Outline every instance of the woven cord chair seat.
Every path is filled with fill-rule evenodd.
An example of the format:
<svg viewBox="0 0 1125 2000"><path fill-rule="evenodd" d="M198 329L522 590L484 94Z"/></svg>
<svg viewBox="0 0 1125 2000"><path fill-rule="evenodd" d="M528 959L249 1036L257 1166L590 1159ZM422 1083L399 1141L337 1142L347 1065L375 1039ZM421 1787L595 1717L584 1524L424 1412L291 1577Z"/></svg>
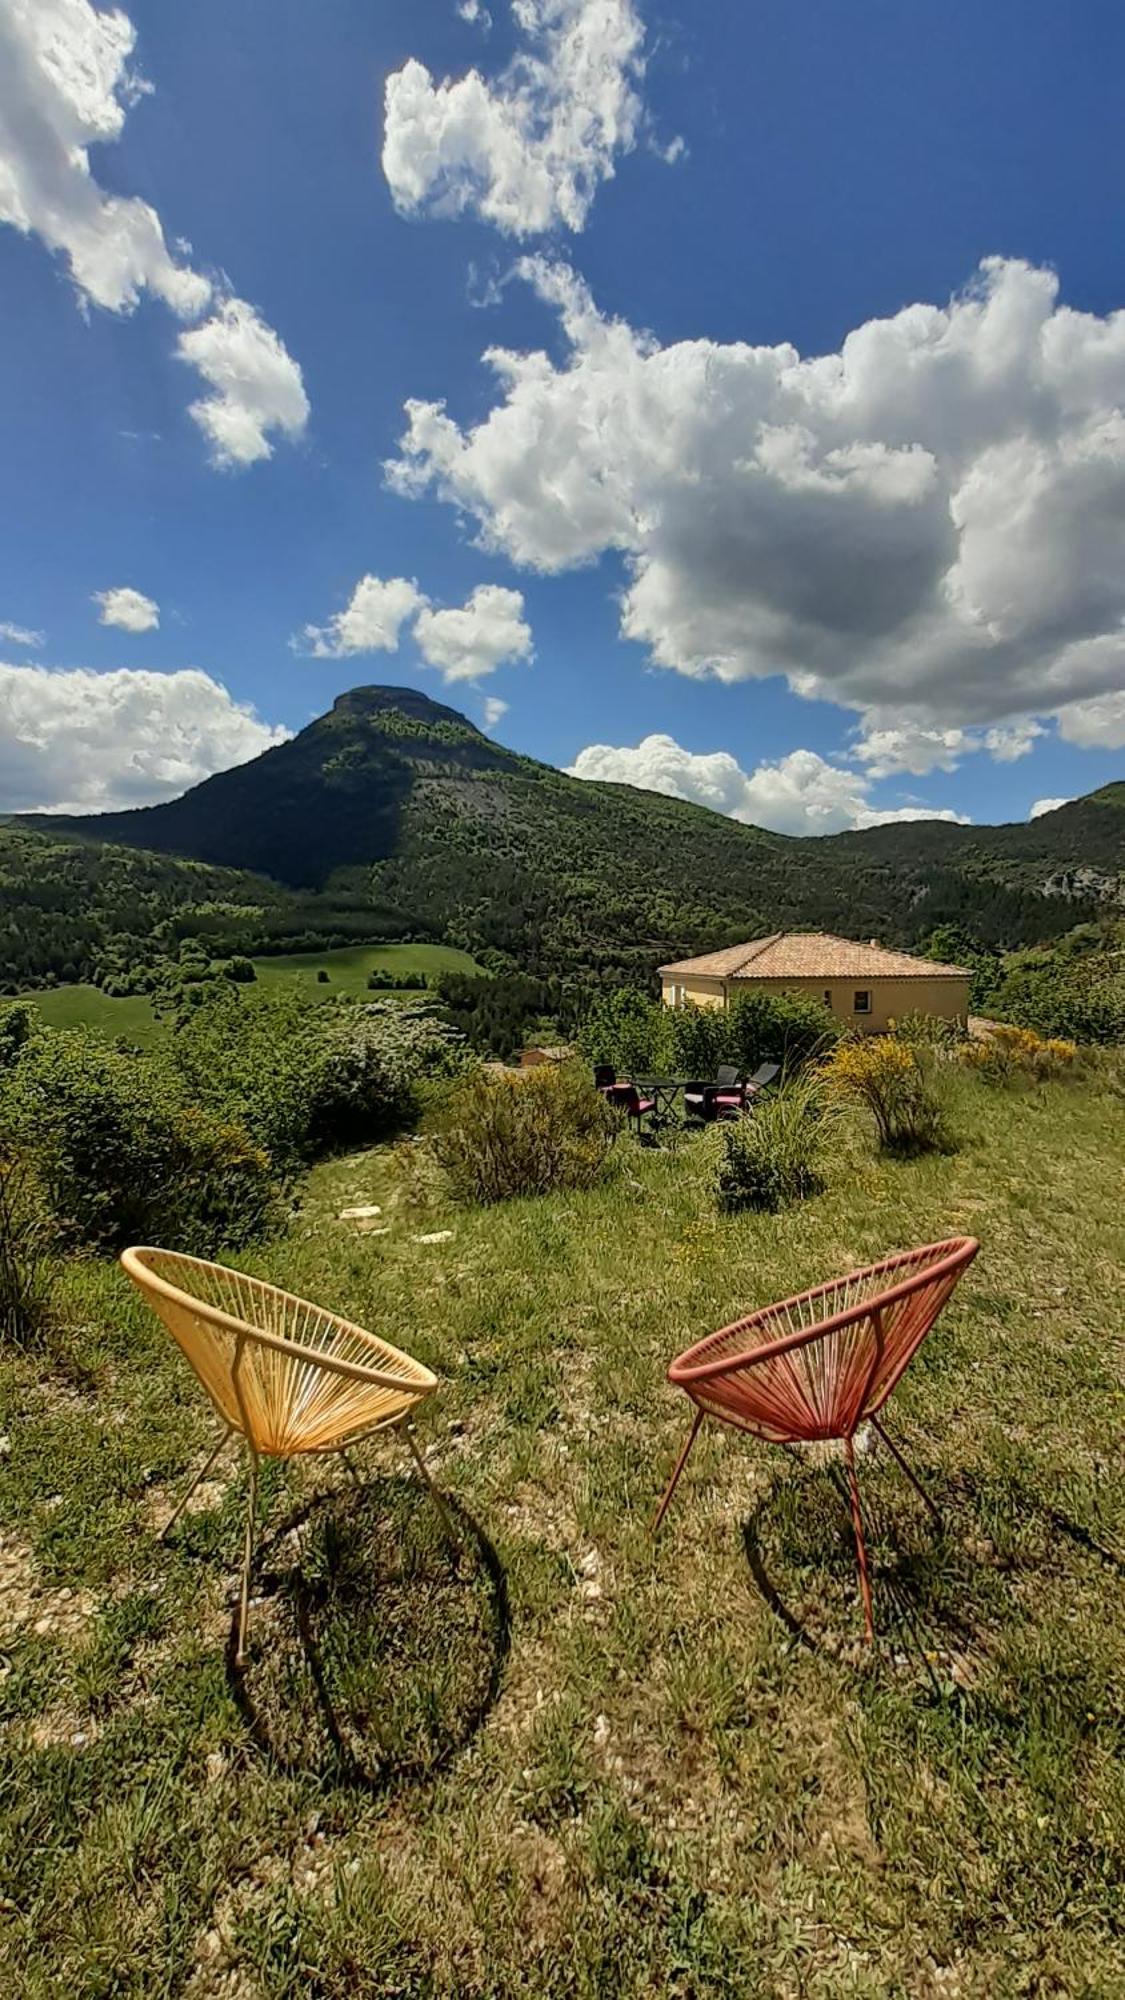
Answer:
<svg viewBox="0 0 1125 2000"><path fill-rule="evenodd" d="M235 1663L244 1664L260 1458L347 1450L349 1444L389 1426L401 1426L416 1466L436 1502L451 1540L452 1524L412 1433L409 1412L438 1386L436 1376L405 1353L344 1318L256 1278L187 1255L150 1247L132 1247L122 1252L121 1263L188 1360L223 1422L223 1433L160 1532L166 1537L233 1433L244 1441L250 1463Z"/></svg>
<svg viewBox="0 0 1125 2000"><path fill-rule="evenodd" d="M774 1442L801 1442L845 1437L881 1408L950 1295L977 1246L971 1239L954 1238L905 1252L766 1307L706 1337L672 1363L667 1377L706 1412Z"/></svg>
<svg viewBox="0 0 1125 2000"><path fill-rule="evenodd" d="M185 1255L152 1248L133 1248L124 1252L121 1261L186 1357L228 1428L244 1435L258 1455L284 1457L332 1450L399 1419L437 1386L437 1377L411 1357L346 1319L258 1279Z"/></svg>
<svg viewBox="0 0 1125 2000"><path fill-rule="evenodd" d="M788 1445L833 1439L843 1440L867 1638L873 1640L871 1591L855 1463L854 1434L861 1423L869 1421L935 1518L938 1510L881 1424L878 1414L980 1246L973 1238L955 1237L901 1253L761 1309L702 1339L671 1364L667 1378L696 1405L692 1427L657 1510L654 1531L664 1518L705 1415L771 1442Z"/></svg>

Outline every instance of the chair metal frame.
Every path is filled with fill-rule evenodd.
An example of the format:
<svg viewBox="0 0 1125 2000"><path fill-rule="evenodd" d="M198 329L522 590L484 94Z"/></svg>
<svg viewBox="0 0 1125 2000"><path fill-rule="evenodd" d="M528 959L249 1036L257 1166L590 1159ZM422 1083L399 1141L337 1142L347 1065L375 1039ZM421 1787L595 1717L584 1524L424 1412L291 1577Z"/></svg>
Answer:
<svg viewBox="0 0 1125 2000"><path fill-rule="evenodd" d="M220 1436L180 1497L158 1538L164 1542L232 1436L240 1439L248 1451L249 1475L240 1588L236 1665L244 1665L260 1460L339 1454L353 1478L357 1477L347 1449L385 1430L401 1430L415 1466L438 1507L447 1535L455 1541L450 1514L429 1472L414 1435L412 1410L438 1387L438 1377L413 1358L352 1322L263 1281L204 1260L147 1246L134 1246L123 1251L120 1263L188 1360L223 1423ZM232 1312L204 1295L207 1290L260 1316L262 1324ZM275 1331L277 1324L290 1326L297 1338ZM170 1269L189 1282L177 1284L165 1273Z"/></svg>
<svg viewBox="0 0 1125 2000"><path fill-rule="evenodd" d="M850 1509L867 1641L874 1640L871 1586L853 1441L860 1424L870 1423L940 1527L939 1510L878 1418L882 1408L980 1246L974 1238L956 1237L898 1254L764 1308L704 1338L671 1363L667 1378L696 1405L692 1424L655 1514L652 1533L658 1533L706 1415L768 1441L788 1446L838 1438L844 1445Z"/></svg>

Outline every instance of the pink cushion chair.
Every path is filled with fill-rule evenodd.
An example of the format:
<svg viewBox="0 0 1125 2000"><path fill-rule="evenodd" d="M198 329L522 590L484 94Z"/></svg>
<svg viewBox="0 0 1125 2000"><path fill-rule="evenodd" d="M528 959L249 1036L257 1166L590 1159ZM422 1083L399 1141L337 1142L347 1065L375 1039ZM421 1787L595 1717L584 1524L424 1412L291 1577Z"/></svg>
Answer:
<svg viewBox="0 0 1125 2000"><path fill-rule="evenodd" d="M629 1118L639 1136L642 1118L653 1112L655 1100L643 1095L633 1083L615 1083L602 1091L609 1104Z"/></svg>
<svg viewBox="0 0 1125 2000"><path fill-rule="evenodd" d="M696 1405L692 1426L653 1521L658 1531L705 1415L770 1441L787 1445L829 1439L843 1440L867 1640L874 1640L870 1583L855 1464L854 1436L861 1423L870 1422L938 1522L938 1511L878 1419L883 1406L980 1246L973 1238L956 1237L899 1254L765 1308L704 1338L672 1363L667 1376Z"/></svg>

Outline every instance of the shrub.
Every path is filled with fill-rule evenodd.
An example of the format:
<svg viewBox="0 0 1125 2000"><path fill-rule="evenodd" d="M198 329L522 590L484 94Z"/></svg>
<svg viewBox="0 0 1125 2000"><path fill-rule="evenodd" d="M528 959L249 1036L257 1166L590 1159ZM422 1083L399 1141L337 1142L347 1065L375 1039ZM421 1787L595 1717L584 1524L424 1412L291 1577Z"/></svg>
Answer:
<svg viewBox="0 0 1125 2000"><path fill-rule="evenodd" d="M267 1233L280 1219L279 1190L268 1158L243 1130L190 1104L166 1061L155 1055L132 1055L80 1033L47 1033L32 1043L10 1073L4 1096L5 1127L20 1148L33 1157L49 1208L64 1239L110 1252L132 1241L159 1241L206 1256L221 1247L236 1248Z"/></svg>
<svg viewBox="0 0 1125 2000"><path fill-rule="evenodd" d="M594 1064L613 1064L622 1074L660 1072L671 1064L675 1015L659 1001L635 989L620 987L598 997L579 1029L578 1042L583 1054Z"/></svg>
<svg viewBox="0 0 1125 2000"><path fill-rule="evenodd" d="M1066 954L1025 953L1011 963L990 998L989 1011L996 1019L1028 1029L1044 1038L1065 1038L1079 1043L1108 1045L1125 1043L1125 979L1120 952L1073 952Z"/></svg>
<svg viewBox="0 0 1125 2000"><path fill-rule="evenodd" d="M316 975L317 983L329 984L329 976L328 971L324 968L319 968Z"/></svg>
<svg viewBox="0 0 1125 2000"><path fill-rule="evenodd" d="M40 1017L34 1006L27 1002L16 1001L0 1007L0 1076L14 1064L31 1041L43 1034Z"/></svg>
<svg viewBox="0 0 1125 2000"><path fill-rule="evenodd" d="M730 1025L730 1052L725 1059L736 1063L744 1075L752 1074L763 1062L778 1062L789 1073L836 1044L843 1031L836 1017L815 996L798 991L770 992L752 989L735 1000L726 1017Z"/></svg>
<svg viewBox="0 0 1125 2000"><path fill-rule="evenodd" d="M944 1052L958 1052L967 1040L967 1029L962 1021L912 1011L890 1025L898 1040L913 1048L928 1049Z"/></svg>
<svg viewBox="0 0 1125 2000"><path fill-rule="evenodd" d="M686 1004L670 1013L671 1069L679 1076L703 1080L715 1077L719 1065L733 1060L730 1018L723 1009Z"/></svg>
<svg viewBox="0 0 1125 2000"><path fill-rule="evenodd" d="M448 1078L465 1065L464 1042L424 1005L389 1002L308 1007L297 994L253 995L239 1001L228 987L227 996L184 1017L171 1043L171 1057L192 1099L244 1127L282 1169L292 1170L332 1151L367 1144L407 1123L416 1110L418 1084L425 1078Z"/></svg>
<svg viewBox="0 0 1125 2000"><path fill-rule="evenodd" d="M717 1183L718 1206L725 1213L749 1210L775 1211L820 1192L825 1185L818 1165L828 1101L822 1077L810 1071L787 1079L778 1089L762 1096L749 1115L725 1126Z"/></svg>
<svg viewBox="0 0 1125 2000"><path fill-rule="evenodd" d="M825 1069L829 1088L838 1101L859 1101L873 1117L880 1146L887 1151L906 1155L953 1148L940 1101L917 1052L892 1035L840 1041Z"/></svg>
<svg viewBox="0 0 1125 2000"><path fill-rule="evenodd" d="M29 1347L42 1338L50 1323L52 1286L49 1257L49 1228L28 1161L10 1153L0 1156L0 1343Z"/></svg>
<svg viewBox="0 0 1125 2000"><path fill-rule="evenodd" d="M432 1144L456 1200L489 1204L512 1197L591 1186L603 1171L616 1134L617 1120L579 1065L562 1063L519 1073L482 1071L453 1087L444 1105Z"/></svg>
<svg viewBox="0 0 1125 2000"><path fill-rule="evenodd" d="M440 975L436 986L443 1012L478 1051L507 1059L534 1035L538 1022L549 1021L548 1039L553 1043L568 1039L574 1020L572 996L560 981L535 979L504 971L495 977L448 973Z"/></svg>
<svg viewBox="0 0 1125 2000"><path fill-rule="evenodd" d="M791 1072L839 1038L841 1029L833 1014L812 996L797 992L749 991L727 1008L686 1005L673 1010L635 989L619 988L597 999L578 1033L579 1046L592 1063L612 1063L622 1074L669 1071L700 1079L714 1076L720 1064L733 1064L748 1076L764 1062L777 1062Z"/></svg>
<svg viewBox="0 0 1125 2000"><path fill-rule="evenodd" d="M366 983L368 990L375 991L409 991L424 990L429 986L428 976L421 972L401 971L382 968L374 968L368 973Z"/></svg>
<svg viewBox="0 0 1125 2000"><path fill-rule="evenodd" d="M1017 1081L1044 1081L1060 1079L1073 1072L1080 1052L1074 1042L1059 1038L1041 1038L1030 1030L998 1023L985 1038L967 1042L959 1053L963 1065L988 1083L1005 1084Z"/></svg>

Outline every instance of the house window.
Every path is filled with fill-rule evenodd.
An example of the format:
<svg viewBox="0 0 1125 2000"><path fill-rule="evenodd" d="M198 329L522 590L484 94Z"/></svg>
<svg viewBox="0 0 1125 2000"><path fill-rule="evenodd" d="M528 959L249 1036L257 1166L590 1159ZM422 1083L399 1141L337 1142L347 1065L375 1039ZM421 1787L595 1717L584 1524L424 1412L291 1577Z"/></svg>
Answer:
<svg viewBox="0 0 1125 2000"><path fill-rule="evenodd" d="M675 990L675 1006L681 1009L685 1003L685 987L681 984Z"/></svg>
<svg viewBox="0 0 1125 2000"><path fill-rule="evenodd" d="M853 1011L857 1014L869 1014L871 1010L871 990L861 989L854 992Z"/></svg>
<svg viewBox="0 0 1125 2000"><path fill-rule="evenodd" d="M825 1007L830 1009L832 1004L832 996L830 988L823 991L823 1000Z"/></svg>

